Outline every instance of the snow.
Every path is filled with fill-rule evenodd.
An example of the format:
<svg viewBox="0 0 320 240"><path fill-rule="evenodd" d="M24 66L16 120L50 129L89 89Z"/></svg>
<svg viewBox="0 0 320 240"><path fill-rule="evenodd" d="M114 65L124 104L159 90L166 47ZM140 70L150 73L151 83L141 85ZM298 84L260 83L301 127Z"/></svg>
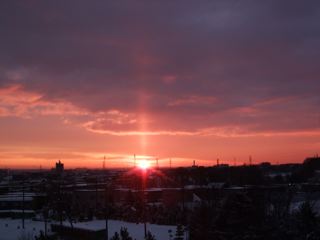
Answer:
<svg viewBox="0 0 320 240"><path fill-rule="evenodd" d="M0 239L3 240L15 240L19 239L22 235L26 235L37 236L40 232L41 230L44 231L44 222L34 221L27 219L25 221L25 229L22 229L22 220L20 219L10 219L6 218L8 219L0 219Z"/></svg>
<svg viewBox="0 0 320 240"><path fill-rule="evenodd" d="M318 201L311 201L310 203L314 212L318 215L320 214L320 200L316 200ZM290 207L290 211L293 212L298 211L299 209L305 201L296 201L298 202L293 202Z"/></svg>
<svg viewBox="0 0 320 240"><path fill-rule="evenodd" d="M0 210L0 213L23 213L23 210L15 209L11 209L7 210ZM24 210L25 213L35 213L35 211L33 210Z"/></svg>
<svg viewBox="0 0 320 240"><path fill-rule="evenodd" d="M29 219L25 219L25 230L22 229L22 223L21 219L0 219L0 240L16 240L24 234L29 235L35 236L39 234L40 230L44 231L44 222L38 221L33 221ZM109 233L109 237L112 237L116 231L119 232L121 227L127 227L129 234L134 238L132 239L143 240L144 238L144 226L142 222L138 224L115 220L109 220L108 223ZM147 230L151 232L155 236L157 240L165 240L170 239L168 230L172 230L172 235L174 235L176 231L176 226L151 224L147 223ZM78 228L96 231L103 230L105 229L105 220L94 220L87 222L82 222L74 223L74 228ZM70 222L64 222L63 224L70 227ZM50 223L48 223L48 234L50 234Z"/></svg>
<svg viewBox="0 0 320 240"><path fill-rule="evenodd" d="M23 197L21 196L3 196L5 197L0 196L0 202L12 202L21 201L21 202L23 201ZM31 197L24 197L24 201L27 202L29 202L33 200L33 198Z"/></svg>
<svg viewBox="0 0 320 240"><path fill-rule="evenodd" d="M11 192L6 194L0 195L0 202L3 201L22 201L23 199L23 192ZM35 196L44 196L35 193L27 192L25 193L24 194L24 200L27 201L32 201Z"/></svg>
<svg viewBox="0 0 320 240"><path fill-rule="evenodd" d="M107 190L103 189L80 189L76 190L76 192L104 192Z"/></svg>
<svg viewBox="0 0 320 240"><path fill-rule="evenodd" d="M144 227L143 223L137 223L139 224L115 220L109 220L108 223L109 237L113 236L115 232L120 232L121 227L126 227L130 235L133 239L142 240L144 239ZM147 231L149 231L159 240L163 240L170 239L169 234L169 230L171 230L173 235L175 234L176 230L176 226L168 225L161 225L151 224L147 223ZM73 224L74 228L79 228L89 230L97 231L105 229L105 220L94 220L89 222L79 222ZM70 227L70 222L64 222L63 224Z"/></svg>

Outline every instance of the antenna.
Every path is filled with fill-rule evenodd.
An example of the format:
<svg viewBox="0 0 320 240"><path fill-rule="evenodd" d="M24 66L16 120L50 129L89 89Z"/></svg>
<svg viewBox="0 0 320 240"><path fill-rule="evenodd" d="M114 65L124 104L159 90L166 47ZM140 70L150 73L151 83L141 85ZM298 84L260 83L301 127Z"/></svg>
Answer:
<svg viewBox="0 0 320 240"><path fill-rule="evenodd" d="M102 165L104 171L105 169L105 163L106 157L104 156L103 164Z"/></svg>
<svg viewBox="0 0 320 240"><path fill-rule="evenodd" d="M249 164L251 167L252 163L252 156L250 154L249 159Z"/></svg>
<svg viewBox="0 0 320 240"><path fill-rule="evenodd" d="M215 165L219 166L220 165L220 161L218 157L217 160L217 164Z"/></svg>

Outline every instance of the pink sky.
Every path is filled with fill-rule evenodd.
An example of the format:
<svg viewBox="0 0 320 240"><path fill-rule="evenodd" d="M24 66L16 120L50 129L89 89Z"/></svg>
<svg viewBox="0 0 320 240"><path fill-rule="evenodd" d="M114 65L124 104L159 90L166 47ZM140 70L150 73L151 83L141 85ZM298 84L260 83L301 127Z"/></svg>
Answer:
<svg viewBox="0 0 320 240"><path fill-rule="evenodd" d="M107 167L132 166L133 155L158 157L162 166L168 166L171 157L175 166L191 165L194 159L198 165L214 165L218 157L222 163L237 164L248 163L250 155L255 163L269 161L274 163L301 162L307 157L319 153L320 141L320 73L318 64L320 60L319 3L315 1L304 3L295 0L286 2L272 1L263 2L251 1L240 3L236 1L203 1L203 5L192 1L184 1L182 6L176 1L145 2L138 4L131 1L71 1L60 3L33 0L28 2L14 1L4 1L0 3L0 27L1 31L0 50L0 168L51 168L59 158L69 167L101 167L105 155L107 159Z"/></svg>

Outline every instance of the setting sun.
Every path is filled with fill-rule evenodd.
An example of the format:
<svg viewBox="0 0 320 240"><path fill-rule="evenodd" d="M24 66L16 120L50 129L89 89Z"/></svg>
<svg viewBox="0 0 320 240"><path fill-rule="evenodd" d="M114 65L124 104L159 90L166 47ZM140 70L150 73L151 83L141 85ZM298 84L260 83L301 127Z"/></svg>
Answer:
<svg viewBox="0 0 320 240"><path fill-rule="evenodd" d="M150 162L147 160L139 160L138 165L139 168L143 170L145 170L149 168L150 168Z"/></svg>

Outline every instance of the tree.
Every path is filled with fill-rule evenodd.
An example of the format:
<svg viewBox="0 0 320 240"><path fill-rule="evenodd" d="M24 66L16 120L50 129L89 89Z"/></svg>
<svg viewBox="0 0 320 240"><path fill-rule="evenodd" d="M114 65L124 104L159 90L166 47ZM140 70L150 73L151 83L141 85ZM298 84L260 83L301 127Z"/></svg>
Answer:
<svg viewBox="0 0 320 240"><path fill-rule="evenodd" d="M54 240L58 238L55 236L45 236L43 231L40 231L40 235L39 236L35 236L35 237L31 239L40 240Z"/></svg>
<svg viewBox="0 0 320 240"><path fill-rule="evenodd" d="M177 227L175 236L174 240L183 240L184 238L184 230L182 225L180 223Z"/></svg>
<svg viewBox="0 0 320 240"><path fill-rule="evenodd" d="M312 204L310 202L306 201L307 202L302 203L296 213L297 229L303 236L306 236L311 233L317 229L317 217L316 213L313 208Z"/></svg>
<svg viewBox="0 0 320 240"><path fill-rule="evenodd" d="M33 233L27 232L22 232L20 236L19 235L18 240L33 240L34 238L32 234Z"/></svg>
<svg viewBox="0 0 320 240"><path fill-rule="evenodd" d="M194 209L190 219L189 227L190 235L190 239L194 239L209 240L214 239L212 236L212 229L214 218L212 217L217 215L217 213L214 207L205 204L201 204L201 206L197 208Z"/></svg>
<svg viewBox="0 0 320 240"><path fill-rule="evenodd" d="M115 232L114 236L109 240L120 240L119 233L117 232Z"/></svg>
<svg viewBox="0 0 320 240"><path fill-rule="evenodd" d="M127 228L123 227L125 228L121 227L120 232L121 240L132 240L132 239L129 235Z"/></svg>
<svg viewBox="0 0 320 240"><path fill-rule="evenodd" d="M155 236L151 234L151 233L149 230L145 239L146 240L156 240Z"/></svg>

